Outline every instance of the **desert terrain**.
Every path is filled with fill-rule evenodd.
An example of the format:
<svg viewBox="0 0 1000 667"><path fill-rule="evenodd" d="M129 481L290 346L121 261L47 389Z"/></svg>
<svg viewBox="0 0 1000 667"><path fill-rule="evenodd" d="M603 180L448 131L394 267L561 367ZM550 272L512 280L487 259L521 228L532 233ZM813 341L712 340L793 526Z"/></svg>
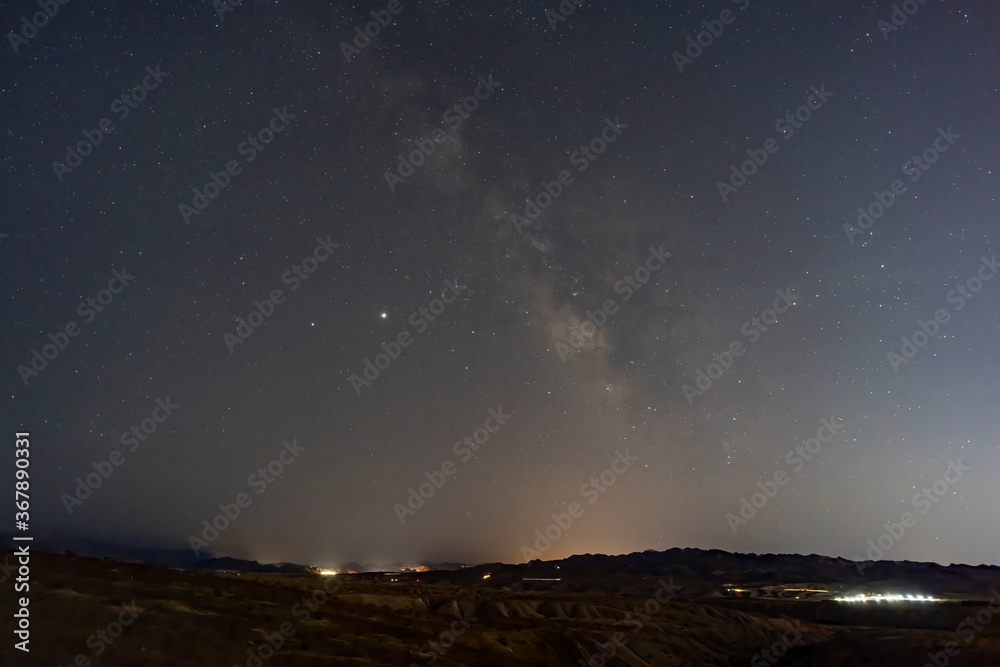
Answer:
<svg viewBox="0 0 1000 667"><path fill-rule="evenodd" d="M695 665L932 665L930 654L939 653L941 665L1000 666L1000 625L987 605L1000 580L998 568L881 563L860 576L851 562L819 557L757 557L691 549L620 556L579 556L562 561L514 566L497 564L442 571L321 575L304 568L294 573L193 570L63 554L35 553L32 562L30 656L13 649L11 619L5 614L2 665L294 666L349 665L471 667L626 665L636 667ZM917 590L938 601L848 602L832 599L848 593ZM976 631L966 620L977 616L985 623Z"/></svg>

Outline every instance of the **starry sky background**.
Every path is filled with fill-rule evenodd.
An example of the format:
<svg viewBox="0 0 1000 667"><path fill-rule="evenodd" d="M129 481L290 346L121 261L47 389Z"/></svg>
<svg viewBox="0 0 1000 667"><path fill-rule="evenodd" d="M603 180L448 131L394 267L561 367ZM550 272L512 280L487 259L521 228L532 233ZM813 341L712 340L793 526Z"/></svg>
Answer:
<svg viewBox="0 0 1000 667"><path fill-rule="evenodd" d="M314 564L438 560L522 562L521 549L573 501L585 512L543 557L689 547L856 557L906 510L919 517L887 558L972 563L1000 563L998 426L1000 281L990 282L958 313L945 296L997 251L998 8L988 1L928 2L886 41L876 25L892 13L891 1L771 3L587 2L552 31L544 11L558 8L547 0L472 3L402 0L403 12L349 64L339 46L384 3L245 2L220 18L205 2L68 3L16 55L6 39L0 63L4 209L0 241L4 439L25 428L32 433L32 526L125 543L182 548L291 438L306 449L213 544L214 554ZM843 228L901 173L901 165L949 126L962 137L870 230L849 243ZM442 122L442 115L489 75L502 84L408 181L390 192L383 174ZM618 116L628 129L529 228L516 232L509 218L570 164L570 155ZM60 183L50 164L109 112L110 103L159 63L168 77ZM693 406L681 392L739 333L787 287L800 298ZM238 144L267 124L276 106L297 118L187 225L177 207L237 155ZM70 516L61 499L166 397L182 406ZM953 317L913 360L894 373L886 355L942 306ZM770 136L782 145L745 187L722 202L715 184ZM725 517L780 468L792 480L735 536ZM275 288L288 300L232 354L222 336ZM415 341L359 397L349 379L404 329ZM27 387L16 369L72 319L83 329ZM392 508L448 458L457 471L403 526ZM737 17L694 63L679 73L671 55L727 8ZM910 499L961 455L972 469L924 516ZM555 347L609 297L621 308L564 364ZM785 453L815 434L822 418L842 420L845 428L798 473L785 463ZM513 416L470 461L461 463L451 448L500 406ZM613 286L662 244L673 256L626 304ZM77 305L106 286L114 268L137 277L90 325L76 314ZM640 460L591 506L579 490L625 449ZM822 84L833 94L798 133L784 141L774 125ZM280 278L328 236L340 246L295 293ZM443 292L445 279L468 287L423 334L407 318ZM14 31L35 3L7 3L0 26ZM14 479L11 455L0 462L4 488Z"/></svg>

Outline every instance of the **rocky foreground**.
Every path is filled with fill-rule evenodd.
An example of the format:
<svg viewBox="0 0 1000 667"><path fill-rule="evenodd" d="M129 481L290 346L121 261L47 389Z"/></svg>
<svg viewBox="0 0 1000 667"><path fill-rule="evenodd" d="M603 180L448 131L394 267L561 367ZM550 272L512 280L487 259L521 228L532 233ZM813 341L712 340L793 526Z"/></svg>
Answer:
<svg viewBox="0 0 1000 667"><path fill-rule="evenodd" d="M787 596L742 598L724 596L712 578L733 577L735 572L702 573L703 555L685 565L630 568L574 565L484 566L451 572L421 573L364 580L359 577L191 571L97 559L38 553L32 559L31 604L32 636L30 657L13 649L13 627L8 614L3 615L2 665L197 665L262 667L340 665L475 667L602 665L915 665L967 665L1000 666L1000 600L954 598L949 602L871 605ZM773 585L773 572L746 575ZM965 586L979 589L990 583L962 577Z"/></svg>

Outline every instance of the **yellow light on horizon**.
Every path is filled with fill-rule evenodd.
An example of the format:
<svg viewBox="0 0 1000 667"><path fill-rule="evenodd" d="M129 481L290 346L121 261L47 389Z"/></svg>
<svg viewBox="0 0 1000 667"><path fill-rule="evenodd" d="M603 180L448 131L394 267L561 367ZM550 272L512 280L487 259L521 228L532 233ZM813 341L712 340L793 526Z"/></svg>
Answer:
<svg viewBox="0 0 1000 667"><path fill-rule="evenodd" d="M321 575L327 576L332 575L338 575L337 571L326 569L321 569L319 573Z"/></svg>

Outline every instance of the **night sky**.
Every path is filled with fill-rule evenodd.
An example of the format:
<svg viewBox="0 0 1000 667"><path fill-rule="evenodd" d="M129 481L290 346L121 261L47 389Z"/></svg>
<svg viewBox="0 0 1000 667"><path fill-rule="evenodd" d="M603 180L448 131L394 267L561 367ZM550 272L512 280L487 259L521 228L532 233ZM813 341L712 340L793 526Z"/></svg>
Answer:
<svg viewBox="0 0 1000 667"><path fill-rule="evenodd" d="M32 529L183 550L197 536L213 554L327 566L345 562L506 561L685 547L862 558L881 539L885 559L998 564L1000 387L998 241L998 7L987 1L915 1L894 12L892 1L772 3L750 0L684 3L510 2L173 2L96 4L71 0L37 30L22 24L40 9L28 0L5 4L0 78L4 208L0 228L4 438L31 431ZM222 513L241 513L212 540L204 525ZM13 453L0 463L4 489L13 484Z"/></svg>

